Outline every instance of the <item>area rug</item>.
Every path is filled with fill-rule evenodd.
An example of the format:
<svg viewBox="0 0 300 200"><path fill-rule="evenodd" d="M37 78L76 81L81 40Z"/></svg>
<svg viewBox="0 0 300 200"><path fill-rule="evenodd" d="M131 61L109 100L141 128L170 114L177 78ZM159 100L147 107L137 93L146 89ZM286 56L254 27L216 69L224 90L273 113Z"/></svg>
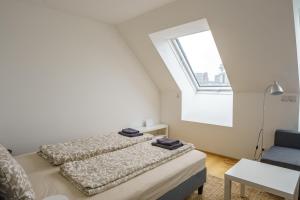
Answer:
<svg viewBox="0 0 300 200"><path fill-rule="evenodd" d="M198 195L197 192L193 193L188 199L189 200L224 200L224 180L220 178L214 176L208 175L207 177L207 181L204 187L204 190L203 195ZM246 186L246 198L241 198L240 195L240 185L237 183L233 182L232 185L232 200L283 200L283 198L270 194L254 188Z"/></svg>

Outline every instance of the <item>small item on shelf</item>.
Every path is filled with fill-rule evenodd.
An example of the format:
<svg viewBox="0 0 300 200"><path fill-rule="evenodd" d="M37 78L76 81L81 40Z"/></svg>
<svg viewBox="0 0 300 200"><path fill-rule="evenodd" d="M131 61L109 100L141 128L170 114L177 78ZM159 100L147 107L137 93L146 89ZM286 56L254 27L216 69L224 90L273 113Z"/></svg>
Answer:
<svg viewBox="0 0 300 200"><path fill-rule="evenodd" d="M145 127L150 127L154 126L154 121L151 119L146 119L145 122Z"/></svg>

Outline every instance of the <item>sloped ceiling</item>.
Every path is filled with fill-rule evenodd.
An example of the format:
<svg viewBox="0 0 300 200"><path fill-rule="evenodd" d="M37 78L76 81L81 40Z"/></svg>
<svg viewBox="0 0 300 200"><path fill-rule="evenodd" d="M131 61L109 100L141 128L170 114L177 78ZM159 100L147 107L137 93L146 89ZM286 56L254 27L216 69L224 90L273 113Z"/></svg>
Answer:
<svg viewBox="0 0 300 200"><path fill-rule="evenodd" d="M129 19L137 16L171 2L175 0L19 0L33 3L50 8L56 9L73 14L92 18L103 22L116 24Z"/></svg>
<svg viewBox="0 0 300 200"><path fill-rule="evenodd" d="M161 90L179 90L162 60L149 39L149 34L161 30L203 18L207 19L214 37L234 91L237 92L263 92L266 86L274 80L279 80L287 92L298 92L298 73L296 49L296 43L294 30L292 0L215 0L179 0L118 25L119 30L144 66L154 81Z"/></svg>

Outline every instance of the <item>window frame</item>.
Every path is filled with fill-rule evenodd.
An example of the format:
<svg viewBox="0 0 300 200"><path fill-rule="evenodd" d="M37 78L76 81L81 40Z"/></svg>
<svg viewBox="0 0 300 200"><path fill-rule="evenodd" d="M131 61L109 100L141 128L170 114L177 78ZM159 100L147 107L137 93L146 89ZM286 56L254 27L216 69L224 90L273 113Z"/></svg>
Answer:
<svg viewBox="0 0 300 200"><path fill-rule="evenodd" d="M176 56L179 58L180 62L184 69L193 86L197 93L198 92L206 91L217 92L230 92L232 91L232 87L230 86L200 86L202 85L198 82L194 72L188 60L184 50L178 39L178 38L169 39L172 46L175 51Z"/></svg>

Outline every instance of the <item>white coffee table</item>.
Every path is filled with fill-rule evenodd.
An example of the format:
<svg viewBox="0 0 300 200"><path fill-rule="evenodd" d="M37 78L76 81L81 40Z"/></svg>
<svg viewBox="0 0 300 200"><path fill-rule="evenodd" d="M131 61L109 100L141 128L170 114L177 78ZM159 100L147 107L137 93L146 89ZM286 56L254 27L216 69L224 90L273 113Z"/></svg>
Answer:
<svg viewBox="0 0 300 200"><path fill-rule="evenodd" d="M231 182L233 181L237 182L241 184L241 196L244 197L245 195L245 184L282 197L289 200L298 200L299 180L299 172L292 170L267 164L259 162L246 159L241 159L240 161L225 173L225 177L224 199L229 200L231 199Z"/></svg>

